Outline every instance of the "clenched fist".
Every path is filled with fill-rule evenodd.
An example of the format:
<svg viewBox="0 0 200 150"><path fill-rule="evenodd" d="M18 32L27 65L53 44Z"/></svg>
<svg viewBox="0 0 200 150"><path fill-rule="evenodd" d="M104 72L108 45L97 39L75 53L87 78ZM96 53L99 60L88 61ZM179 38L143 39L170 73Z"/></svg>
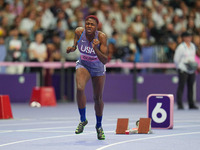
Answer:
<svg viewBox="0 0 200 150"><path fill-rule="evenodd" d="M74 52L76 50L76 46L71 46L73 47L69 47L66 49L66 53Z"/></svg>

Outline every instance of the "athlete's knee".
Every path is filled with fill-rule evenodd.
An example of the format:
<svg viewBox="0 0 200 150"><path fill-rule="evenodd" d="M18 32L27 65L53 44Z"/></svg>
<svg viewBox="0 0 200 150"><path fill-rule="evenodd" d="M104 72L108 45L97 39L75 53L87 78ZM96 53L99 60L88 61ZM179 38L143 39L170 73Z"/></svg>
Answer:
<svg viewBox="0 0 200 150"><path fill-rule="evenodd" d="M84 88L85 90L84 86L80 85L82 84L77 84L77 92L84 92Z"/></svg>
<svg viewBox="0 0 200 150"><path fill-rule="evenodd" d="M98 104L98 103L102 103L102 95L97 95L93 97L94 101L94 102Z"/></svg>

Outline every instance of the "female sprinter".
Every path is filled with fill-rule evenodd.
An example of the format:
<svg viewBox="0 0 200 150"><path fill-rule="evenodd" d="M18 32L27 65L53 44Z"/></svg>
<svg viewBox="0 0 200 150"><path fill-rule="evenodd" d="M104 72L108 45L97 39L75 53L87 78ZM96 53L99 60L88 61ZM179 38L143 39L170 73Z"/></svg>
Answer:
<svg viewBox="0 0 200 150"><path fill-rule="evenodd" d="M86 98L84 90L87 83L90 78L92 79L93 91L93 96L95 104L94 108L96 115L96 124L97 138L104 141L105 137L102 126L102 120L104 104L102 98L105 80L105 72L106 70L105 65L108 60L107 36L102 32L97 30L98 25L99 21L97 17L93 15L89 15L85 20L85 28L80 27L76 28L75 32L74 45L66 49L67 53L74 52L78 48L81 54L79 59L76 63L76 77L77 95L77 99L78 107L80 115L80 122L75 132L77 135L83 132L85 126L87 125L88 121L86 118Z"/></svg>

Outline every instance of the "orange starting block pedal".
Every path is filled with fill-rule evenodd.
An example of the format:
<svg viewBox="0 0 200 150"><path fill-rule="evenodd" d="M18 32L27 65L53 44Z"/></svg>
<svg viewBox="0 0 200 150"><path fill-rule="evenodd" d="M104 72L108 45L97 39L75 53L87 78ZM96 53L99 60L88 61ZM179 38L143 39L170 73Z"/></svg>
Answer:
<svg viewBox="0 0 200 150"><path fill-rule="evenodd" d="M139 134L147 134L151 133L151 118L140 118L139 122L138 131Z"/></svg>
<svg viewBox="0 0 200 150"><path fill-rule="evenodd" d="M126 130L128 130L129 123L129 119L127 118L118 118L117 122L116 133L117 134L125 134L126 132Z"/></svg>
<svg viewBox="0 0 200 150"><path fill-rule="evenodd" d="M0 95L0 119L12 119L13 117L11 108L10 99L8 95Z"/></svg>

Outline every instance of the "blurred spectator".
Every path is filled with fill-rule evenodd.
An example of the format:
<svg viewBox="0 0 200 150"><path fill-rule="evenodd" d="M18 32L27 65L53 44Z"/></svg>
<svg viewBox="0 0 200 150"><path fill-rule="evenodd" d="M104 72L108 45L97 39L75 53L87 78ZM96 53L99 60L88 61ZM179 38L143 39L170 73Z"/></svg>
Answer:
<svg viewBox="0 0 200 150"><path fill-rule="evenodd" d="M53 62L60 61L61 59L61 55L59 50L57 49L56 48L55 44L53 43L47 43L47 55L48 53L47 57L46 62ZM44 84L46 86L52 86L52 74L54 73L54 69L50 68L51 69L45 69L44 76L45 79Z"/></svg>
<svg viewBox="0 0 200 150"><path fill-rule="evenodd" d="M166 53L168 61L169 62L173 62L173 61L175 50L177 46L177 42L176 41L175 42L173 38L168 38L168 42L166 47L167 49L166 48Z"/></svg>
<svg viewBox="0 0 200 150"><path fill-rule="evenodd" d="M21 14L23 10L23 4L21 0L13 0L15 1L11 3L10 6L10 11L15 15L13 16L17 16Z"/></svg>
<svg viewBox="0 0 200 150"><path fill-rule="evenodd" d="M199 34L199 30L197 29L195 25L194 20L193 18L189 18L188 21L187 27L187 31L193 34Z"/></svg>
<svg viewBox="0 0 200 150"><path fill-rule="evenodd" d="M2 29L6 32L4 32L5 36L8 36L9 31L10 33L11 26L8 25L8 20L4 15L1 20L1 28L4 28Z"/></svg>
<svg viewBox="0 0 200 150"><path fill-rule="evenodd" d="M69 18L69 22L72 28L75 29L77 26L76 20L76 16L74 15L74 11L71 6L71 4L72 0L63 0L62 3L63 1L62 5L62 9L66 14Z"/></svg>
<svg viewBox="0 0 200 150"><path fill-rule="evenodd" d="M116 55L117 55L117 51L118 47L117 42L119 35L115 30L112 34L112 37L108 39L108 59L110 60L115 59Z"/></svg>
<svg viewBox="0 0 200 150"><path fill-rule="evenodd" d="M62 5L61 0L53 0L53 4L50 8L51 11L55 17L59 14L58 13L61 9Z"/></svg>
<svg viewBox="0 0 200 150"><path fill-rule="evenodd" d="M76 21L76 25L80 27L83 27L85 23L84 20L84 18L82 17L84 17L82 13L77 9L75 11Z"/></svg>
<svg viewBox="0 0 200 150"><path fill-rule="evenodd" d="M40 32L43 32L44 31L42 27L41 26L41 17L39 16L37 17L36 17L34 26L33 27L30 32L29 37L30 41L34 41L35 39L36 34Z"/></svg>
<svg viewBox="0 0 200 150"><path fill-rule="evenodd" d="M42 38L44 38L42 33L37 33L35 39L35 41L31 42L28 49L29 60L33 62L44 62L47 57L47 51L46 46L43 42L44 39Z"/></svg>
<svg viewBox="0 0 200 150"><path fill-rule="evenodd" d="M10 6L10 4L5 2L4 4L4 8L3 15L6 19L7 17L8 23L9 28L11 25L13 25L14 21L13 23L15 16L11 11Z"/></svg>
<svg viewBox="0 0 200 150"><path fill-rule="evenodd" d="M102 26L102 31L105 32L108 37L111 37L114 30L112 27L111 22L109 18L109 11L108 10L106 11L105 12L104 20L102 21L103 27Z"/></svg>
<svg viewBox="0 0 200 150"><path fill-rule="evenodd" d="M109 20L109 7L106 3L102 1L99 5L99 8L96 13L97 16L101 23L102 22L104 24L106 20Z"/></svg>
<svg viewBox="0 0 200 150"><path fill-rule="evenodd" d="M115 19L116 23L116 25L115 23L116 29L120 29L121 24L122 20L121 8L119 6L119 2L118 4L115 0L111 6L111 10L113 10L109 12L109 19L112 19L110 20ZM121 30L117 30L118 32Z"/></svg>
<svg viewBox="0 0 200 150"><path fill-rule="evenodd" d="M148 36L146 31L142 31L139 37L138 38L138 42L140 46L140 47L144 47L147 46L149 41L148 40Z"/></svg>
<svg viewBox="0 0 200 150"><path fill-rule="evenodd" d="M20 16L16 16L14 20L14 22L15 22L13 26L17 26L16 27L19 31L20 27L20 24L22 20L22 17Z"/></svg>
<svg viewBox="0 0 200 150"><path fill-rule="evenodd" d="M129 0L123 0L122 3L122 13L125 13L125 17L127 18L123 18L123 17L121 18L125 20L130 24L132 22L133 18L131 15L132 13L131 1Z"/></svg>
<svg viewBox="0 0 200 150"><path fill-rule="evenodd" d="M193 42L197 48L200 46L200 35L196 34L193 34Z"/></svg>
<svg viewBox="0 0 200 150"><path fill-rule="evenodd" d="M89 9L89 13L92 14L96 14L96 13L99 9L100 1L96 0L94 0L90 3L92 3L90 8Z"/></svg>
<svg viewBox="0 0 200 150"><path fill-rule="evenodd" d="M155 42L154 38L150 36L149 38L148 35L146 31L144 31L140 34L142 35L138 38L138 44L140 45L141 49L141 56L140 56L143 62L155 62L154 55L155 57L154 53L155 55L155 50L153 46L154 42Z"/></svg>
<svg viewBox="0 0 200 150"><path fill-rule="evenodd" d="M54 15L50 9L51 5L49 1L44 1L44 5L42 5L43 7L41 8L42 14L41 23L41 27L45 30L50 30L54 29L54 28L56 25L56 17L55 19Z"/></svg>
<svg viewBox="0 0 200 150"><path fill-rule="evenodd" d="M27 61L27 43L24 39L19 36L19 31L15 26L11 29L10 34L11 35L7 37L5 41L5 43L7 51L6 61L15 62L20 62ZM15 74L15 73L19 74L23 73L24 69L24 67L22 66L11 66L7 67L7 73Z"/></svg>
<svg viewBox="0 0 200 150"><path fill-rule="evenodd" d="M89 9L88 5L87 0L80 0L80 4L78 8L83 15L84 20L89 14Z"/></svg>
<svg viewBox="0 0 200 150"><path fill-rule="evenodd" d="M43 42L44 38L42 33L37 33L35 39L35 41L31 42L29 46L28 51L29 61L32 62L44 62L47 58L48 54L47 53L47 48L45 44ZM40 86L44 85L43 84L43 69L40 67L34 67L30 68L31 73L32 72L36 72L39 73L40 79Z"/></svg>
<svg viewBox="0 0 200 150"><path fill-rule="evenodd" d="M27 48L27 44L25 40L19 36L19 30L15 27L13 27L10 32L10 36L7 37L5 41L6 48L7 50L7 54L8 52L6 59L8 61L27 61L27 54L26 50Z"/></svg>
<svg viewBox="0 0 200 150"><path fill-rule="evenodd" d="M123 11L125 12L121 12L121 18L122 18L120 22L118 22L117 30L121 33L119 34L121 34L125 33L129 25L129 23L127 17L128 16L127 12Z"/></svg>
<svg viewBox="0 0 200 150"><path fill-rule="evenodd" d="M29 37L29 35L31 32L35 24L36 15L36 11L30 11L28 15L28 17L22 19L21 24L20 22L20 27L19 30L20 28L20 33L27 38Z"/></svg>
<svg viewBox="0 0 200 150"><path fill-rule="evenodd" d="M200 0L196 0L195 5L194 4L195 10L194 14L195 16L195 26L198 28L200 28L200 20L199 22L200 18Z"/></svg>
<svg viewBox="0 0 200 150"><path fill-rule="evenodd" d="M57 33L58 36L63 40L65 37L65 32L67 29L64 30L62 27L62 20L57 20L57 25L54 31L56 33Z"/></svg>
<svg viewBox="0 0 200 150"><path fill-rule="evenodd" d="M63 10L59 10L57 13L56 19L57 18L56 20L58 24L58 21L60 21L60 29L64 31L65 30L71 29L71 27L68 16L66 16L65 12Z"/></svg>
<svg viewBox="0 0 200 150"><path fill-rule="evenodd" d="M80 54L79 50L76 50L76 51L72 53L66 54L66 48L74 44L74 33L72 31L68 30L68 32L67 30L65 34L66 34L64 41L63 39L61 43L61 48L62 56L64 57L65 61L73 61L75 62L78 58L80 55Z"/></svg>
<svg viewBox="0 0 200 150"><path fill-rule="evenodd" d="M160 5L156 6L155 10L153 10L152 14L152 18L154 22L157 29L161 29L164 25L164 20L162 11L163 7L163 5L159 4Z"/></svg>
<svg viewBox="0 0 200 150"><path fill-rule="evenodd" d="M174 1L170 1L170 6L174 7L173 8L173 9L180 8L180 2L183 0L172 0Z"/></svg>
<svg viewBox="0 0 200 150"><path fill-rule="evenodd" d="M127 38L128 44L128 48L129 50L127 55L126 56L126 61L132 62L136 60L135 57L135 55L137 51L137 47L134 37L130 34L129 33Z"/></svg>
<svg viewBox="0 0 200 150"><path fill-rule="evenodd" d="M131 24L132 29L133 33L132 33L135 37L139 37L142 32L144 31L145 27L143 23L142 24L142 19L141 15L137 15L134 20Z"/></svg>
<svg viewBox="0 0 200 150"><path fill-rule="evenodd" d="M136 2L135 6L132 7L132 17L134 18L139 15L142 15L143 5L143 0L136 0Z"/></svg>
<svg viewBox="0 0 200 150"><path fill-rule="evenodd" d="M187 24L183 23L184 18L180 17L177 15L176 14L173 18L172 22L174 26L174 31L176 35L179 35L186 30L186 25Z"/></svg>

